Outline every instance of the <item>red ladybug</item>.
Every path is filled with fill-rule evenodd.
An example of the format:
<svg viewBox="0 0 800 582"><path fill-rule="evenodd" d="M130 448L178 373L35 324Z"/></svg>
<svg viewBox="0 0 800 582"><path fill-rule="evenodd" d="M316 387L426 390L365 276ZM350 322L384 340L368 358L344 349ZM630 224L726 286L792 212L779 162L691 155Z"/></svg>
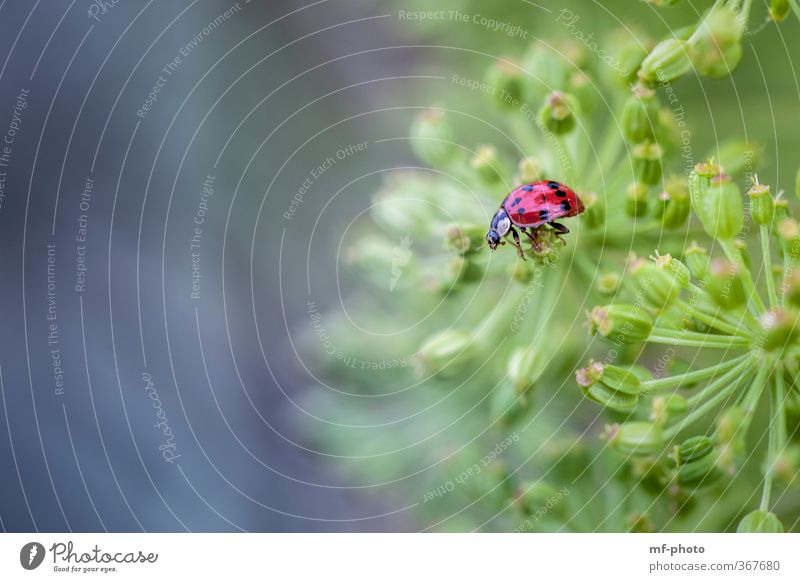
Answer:
<svg viewBox="0 0 800 582"><path fill-rule="evenodd" d="M584 211L584 205L573 190L564 184L553 181L538 181L517 187L509 193L492 219L486 239L493 252L499 244L505 244L501 239L510 232L514 240L509 242L516 247L520 257L524 258L519 236L514 227L515 225L532 240L534 245L538 247L537 229L545 224L549 224L556 232L557 237L570 232L566 227L553 221L560 218L576 216Z"/></svg>

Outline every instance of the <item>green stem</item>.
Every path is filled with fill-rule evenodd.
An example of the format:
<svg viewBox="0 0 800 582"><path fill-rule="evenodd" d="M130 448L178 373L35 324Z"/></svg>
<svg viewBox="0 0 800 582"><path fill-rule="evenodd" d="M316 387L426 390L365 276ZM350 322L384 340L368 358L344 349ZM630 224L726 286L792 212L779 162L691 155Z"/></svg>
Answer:
<svg viewBox="0 0 800 582"><path fill-rule="evenodd" d="M737 367L707 386L704 391L712 392L723 387L717 394L707 400L701 405L693 409L692 412L675 424L667 429L664 433L667 439L674 438L678 433L691 424L704 416L735 390L739 383L750 376L751 372L749 366L740 365L741 369Z"/></svg>
<svg viewBox="0 0 800 582"><path fill-rule="evenodd" d="M651 343L657 343L690 347L699 347L725 349L741 349L748 348L751 341L747 338L739 336L727 336L713 335L683 330L678 331L662 328L653 328L652 332L647 341Z"/></svg>
<svg viewBox="0 0 800 582"><path fill-rule="evenodd" d="M760 508L763 512L769 510L771 492L775 470L775 465L780 452L786 444L786 434L785 417L783 408L785 396L785 389L782 370L780 366L776 370L770 394L770 419L768 437L768 463L765 471L763 488Z"/></svg>
<svg viewBox="0 0 800 582"><path fill-rule="evenodd" d="M685 310L690 315L699 321L711 327L732 335L746 337L747 330L741 328L723 321L715 315L708 314L686 302L680 299L675 305Z"/></svg>
<svg viewBox="0 0 800 582"><path fill-rule="evenodd" d="M759 232L762 248L762 257L766 278L766 282L769 300L771 309L778 306L778 299L775 287L774 274L773 275L770 247L770 229L765 225L761 225Z"/></svg>
<svg viewBox="0 0 800 582"><path fill-rule="evenodd" d="M742 363L751 359L752 355L748 353L728 361L709 367L678 375L646 381L641 384L646 392L653 392L659 390L679 387L711 378L726 372Z"/></svg>
<svg viewBox="0 0 800 582"><path fill-rule="evenodd" d="M752 366L747 362L743 362L738 365L721 376L715 379L694 395L687 399L687 403L690 409L692 409L711 397L722 387L726 385L730 380L742 375Z"/></svg>
<svg viewBox="0 0 800 582"><path fill-rule="evenodd" d="M766 308L757 290L751 274L744 261L740 251L735 245L732 239L718 241L728 259L732 262L737 263L742 282L749 296L748 306L753 314L757 317L766 310Z"/></svg>

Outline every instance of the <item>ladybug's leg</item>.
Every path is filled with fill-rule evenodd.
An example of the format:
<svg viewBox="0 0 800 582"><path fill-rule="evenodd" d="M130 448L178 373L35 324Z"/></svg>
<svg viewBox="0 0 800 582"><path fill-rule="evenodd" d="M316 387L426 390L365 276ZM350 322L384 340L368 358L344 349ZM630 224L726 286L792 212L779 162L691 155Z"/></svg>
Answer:
<svg viewBox="0 0 800 582"><path fill-rule="evenodd" d="M516 246L519 257L525 260L524 253L521 244L520 238L516 230L511 226L510 231L515 242L509 243Z"/></svg>
<svg viewBox="0 0 800 582"><path fill-rule="evenodd" d="M565 234L567 234L570 232L568 228L561 224L555 222L551 222L547 223L555 230L555 235L560 241L566 245L566 241L561 237Z"/></svg>
<svg viewBox="0 0 800 582"><path fill-rule="evenodd" d="M528 230L524 228L520 228L530 239L533 247L537 252L541 250L541 240L539 236L540 228L533 228L532 230Z"/></svg>

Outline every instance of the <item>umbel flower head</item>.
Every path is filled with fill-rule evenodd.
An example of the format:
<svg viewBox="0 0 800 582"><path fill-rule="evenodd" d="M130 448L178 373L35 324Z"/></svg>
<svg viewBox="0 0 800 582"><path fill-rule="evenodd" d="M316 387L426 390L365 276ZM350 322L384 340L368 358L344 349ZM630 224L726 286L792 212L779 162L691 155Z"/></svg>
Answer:
<svg viewBox="0 0 800 582"><path fill-rule="evenodd" d="M486 98L494 132L472 126L473 117L442 105L416 112L407 137L414 153L429 170L401 171L388 175L346 256L361 276L352 317L377 329L395 329L399 321L409 330L384 342L380 334L357 335L335 319L326 320L339 349L375 362L395 350L409 364L375 376L330 364L333 377L345 377L355 394L316 394L316 407L351 429L322 432L318 439L361 481L403 486L422 528L548 531L700 529L771 532L796 527L783 490L799 483L795 476L800 457L790 424L800 412L800 338L796 321L800 303L800 223L792 216L786 196L743 175L759 166L759 147L738 139L722 143L687 176L678 127L666 90L684 75L719 76L734 70L747 53L740 50L749 3L717 2L693 25L652 41L623 28L605 39L609 61L600 62L584 43L551 39L487 64L482 89L466 96ZM560 237L547 225L539 231L537 245L522 235L524 262L507 245L489 253L485 238L490 219L507 193L519 185L539 180L563 181L581 197L585 212L564 222L571 232ZM732 479L762 492L711 513L703 499L727 498ZM404 263L399 282L389 289L396 246L413 239L413 258ZM589 333L575 333L585 311ZM785 18L785 10L773 2L773 19ZM424 493L406 476L422 475ZM593 427L609 422L602 440ZM738 21L729 17L739 3ZM598 496L598 483L610 488ZM601 524L592 515L609 516Z"/></svg>

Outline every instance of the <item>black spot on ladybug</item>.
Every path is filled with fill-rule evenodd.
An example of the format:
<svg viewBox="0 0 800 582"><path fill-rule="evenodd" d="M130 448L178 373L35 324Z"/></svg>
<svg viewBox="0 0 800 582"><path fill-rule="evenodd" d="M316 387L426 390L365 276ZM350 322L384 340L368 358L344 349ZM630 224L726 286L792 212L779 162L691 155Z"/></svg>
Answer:
<svg viewBox="0 0 800 582"><path fill-rule="evenodd" d="M560 206L562 211L569 212L571 208L570 204L568 200L563 200Z"/></svg>
<svg viewBox="0 0 800 582"><path fill-rule="evenodd" d="M555 192L555 195L560 198L566 197L566 195L567 195L565 191L560 189Z"/></svg>
<svg viewBox="0 0 800 582"><path fill-rule="evenodd" d="M558 189L562 186L559 183L551 181L552 182L548 182L548 187L552 189Z"/></svg>
<svg viewBox="0 0 800 582"><path fill-rule="evenodd" d="M528 184L522 187L523 192L524 191L529 192L532 190L533 190L533 186L529 184Z"/></svg>
<svg viewBox="0 0 800 582"><path fill-rule="evenodd" d="M517 212L519 215L523 215L525 213L525 209L521 207L517 210Z"/></svg>
<svg viewBox="0 0 800 582"><path fill-rule="evenodd" d="M518 198L515 198L512 204L512 206L515 206L520 203L522 199L521 197L516 197Z"/></svg>
<svg viewBox="0 0 800 582"><path fill-rule="evenodd" d="M546 209L542 209L540 210L539 211L539 216L540 220L545 221L547 221L549 217L549 211Z"/></svg>

